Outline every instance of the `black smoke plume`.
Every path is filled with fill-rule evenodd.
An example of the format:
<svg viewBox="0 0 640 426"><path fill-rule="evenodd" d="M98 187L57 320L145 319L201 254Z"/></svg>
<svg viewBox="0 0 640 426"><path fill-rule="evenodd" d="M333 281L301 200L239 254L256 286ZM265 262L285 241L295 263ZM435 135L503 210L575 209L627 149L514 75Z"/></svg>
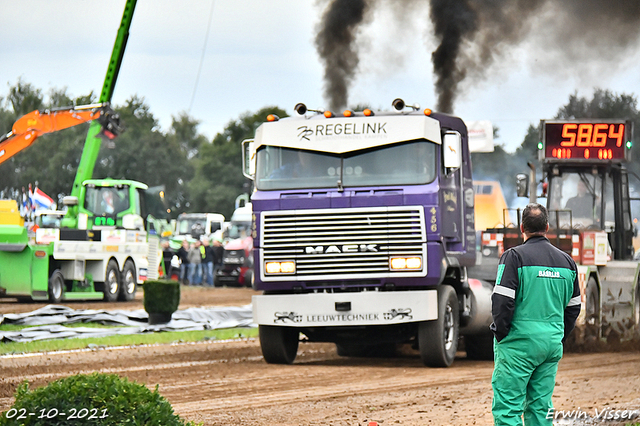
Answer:
<svg viewBox="0 0 640 426"><path fill-rule="evenodd" d="M324 12L320 26L321 28L315 40L317 49L325 68L324 87L325 97L329 99L331 111L336 111L346 106L348 98L348 88L354 78L359 61L356 40L357 29L364 20L370 1L366 0L333 0Z"/></svg>
<svg viewBox="0 0 640 426"><path fill-rule="evenodd" d="M361 25L367 23L367 14L380 5L392 8L394 17L401 25L408 21L408 13L422 13L429 17L433 34L428 35L438 43L432 55L438 111L451 113L460 94L482 80L487 80L495 70L504 71L511 67L509 50L526 42L530 63L526 64L534 73L550 73L558 78L593 76L602 73L613 75L624 62L625 55L637 53L640 36L640 0L428 0L331 0L324 13L315 45L325 66L325 94L334 109L347 105L349 85L354 79L358 64L358 45L356 36Z"/></svg>
<svg viewBox="0 0 640 426"><path fill-rule="evenodd" d="M470 0L453 1L449 0L431 0L431 16L434 26L434 34L440 41L440 45L432 54L432 60L436 77L435 87L438 98L438 110L444 112L452 112L455 95L455 90L459 82L463 80L466 74L465 70L458 66L457 58L459 57L463 41L477 31L477 14L470 4Z"/></svg>
<svg viewBox="0 0 640 426"><path fill-rule="evenodd" d="M507 46L513 46L521 42L529 30L532 17L539 11L545 0L430 0L430 15L434 28L434 35L440 43L432 55L432 60L436 77L435 88L438 99L438 110L449 113L453 112L453 107L459 91L459 85L466 78L481 79L488 68Z"/></svg>

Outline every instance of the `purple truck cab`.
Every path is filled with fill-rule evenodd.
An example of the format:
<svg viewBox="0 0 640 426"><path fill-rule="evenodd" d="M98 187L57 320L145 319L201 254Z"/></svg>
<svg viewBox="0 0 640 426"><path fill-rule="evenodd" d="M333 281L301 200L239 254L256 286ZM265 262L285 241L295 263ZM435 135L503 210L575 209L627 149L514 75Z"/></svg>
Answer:
<svg viewBox="0 0 640 426"><path fill-rule="evenodd" d="M411 343L418 348L426 365L449 366L454 359L460 327L474 323L471 312L478 313L478 306L472 306L478 295L469 285L465 268L474 265L476 245L471 167L466 126L461 119L444 114L401 109L377 114L354 113L343 117L307 115L264 123L257 129L255 139L244 144L245 174L256 182L252 198L255 272L253 287L263 293L253 298L254 320L260 327L260 340L265 361L272 363L290 363L294 361L301 332L309 341L335 342L340 355L350 356L386 353L400 344Z"/></svg>

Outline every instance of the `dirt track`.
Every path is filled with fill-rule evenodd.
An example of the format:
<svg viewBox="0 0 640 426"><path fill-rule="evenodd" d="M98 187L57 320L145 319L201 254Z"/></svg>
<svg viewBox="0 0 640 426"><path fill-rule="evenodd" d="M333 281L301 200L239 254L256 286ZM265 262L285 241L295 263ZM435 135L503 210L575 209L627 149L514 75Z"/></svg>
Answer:
<svg viewBox="0 0 640 426"><path fill-rule="evenodd" d="M295 364L291 366L267 365L261 358L258 341L237 341L222 343L210 342L187 345L146 347L52 354L0 359L0 411L10 406L14 389L25 378L35 387L74 373L113 372L154 387L158 382L160 391L173 405L177 413L186 419L200 421L207 425L367 425L372 419L383 425L491 425L492 421L490 410L492 362L467 361L461 352L451 369L430 369L423 367L417 354L407 352L394 359L351 359L338 357L332 344L302 344ZM592 415L608 406L624 409L640 409L640 352L623 353L567 354L560 364L554 401L557 410L582 410ZM247 304L252 292L246 289L185 289L182 300L187 305L192 297L200 302L192 305L223 304Z"/></svg>
<svg viewBox="0 0 640 426"><path fill-rule="evenodd" d="M181 289L181 297L179 309L184 309L189 307L208 306L239 306L251 303L251 296L258 293L248 288L219 288L187 287L182 286ZM134 300L129 302L78 301L62 302L61 304L68 306L74 309L99 309L112 310L119 309L128 310L143 309L143 291L139 289ZM18 303L16 298L2 298L0 301L0 314L29 312L43 307L48 304L44 302Z"/></svg>

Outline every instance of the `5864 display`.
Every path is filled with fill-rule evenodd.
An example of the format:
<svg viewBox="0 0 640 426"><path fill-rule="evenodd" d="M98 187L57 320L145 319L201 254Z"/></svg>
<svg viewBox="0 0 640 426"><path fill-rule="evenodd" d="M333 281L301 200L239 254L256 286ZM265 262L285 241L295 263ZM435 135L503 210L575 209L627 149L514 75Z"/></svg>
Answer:
<svg viewBox="0 0 640 426"><path fill-rule="evenodd" d="M604 120L595 122L566 121L560 122L544 122L543 134L544 148L543 154L545 159L570 160L617 160L621 161L628 160L628 154L631 144L630 139L631 123L618 120Z"/></svg>

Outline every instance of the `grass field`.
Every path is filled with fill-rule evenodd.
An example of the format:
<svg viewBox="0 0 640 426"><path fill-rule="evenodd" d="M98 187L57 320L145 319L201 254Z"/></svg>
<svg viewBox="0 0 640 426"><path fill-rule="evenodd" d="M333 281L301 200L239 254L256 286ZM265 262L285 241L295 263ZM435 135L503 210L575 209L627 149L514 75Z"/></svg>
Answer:
<svg viewBox="0 0 640 426"><path fill-rule="evenodd" d="M0 355L55 351L114 346L128 346L171 343L180 342L195 342L209 340L222 340L258 337L258 328L233 328L231 329L224 329L180 332L159 332L140 334L122 335L94 338L77 338L57 339L26 342L0 342ZM0 331L17 331L25 328L24 326L10 325L0 325ZM93 323L83 323L81 324L68 325L68 327L87 327L105 328L109 326Z"/></svg>

